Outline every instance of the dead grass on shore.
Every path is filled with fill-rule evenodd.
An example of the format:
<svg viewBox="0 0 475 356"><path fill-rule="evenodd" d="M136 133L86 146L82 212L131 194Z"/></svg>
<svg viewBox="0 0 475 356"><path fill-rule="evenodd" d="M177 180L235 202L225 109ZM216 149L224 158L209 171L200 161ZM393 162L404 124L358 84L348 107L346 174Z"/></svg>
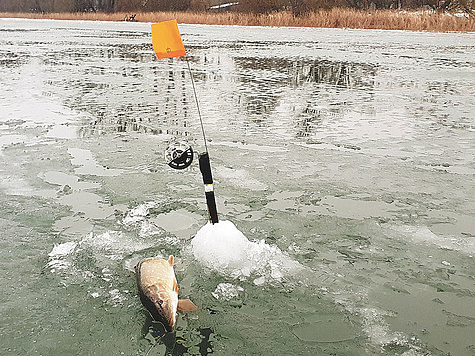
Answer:
<svg viewBox="0 0 475 356"><path fill-rule="evenodd" d="M454 14L418 11L408 12L393 10L378 10L366 11L338 8L334 9L317 11L301 16L295 16L290 12L284 11L267 14L249 14L234 12L217 13L207 12L159 12L137 13L136 20L142 22L157 22L176 18L179 23L223 25L261 26L284 26L307 27L376 29L446 32L450 31L475 32L475 16L458 16ZM131 13L91 13L48 13L44 14L28 13L0 13L0 17L70 20L117 21L123 21L126 15Z"/></svg>

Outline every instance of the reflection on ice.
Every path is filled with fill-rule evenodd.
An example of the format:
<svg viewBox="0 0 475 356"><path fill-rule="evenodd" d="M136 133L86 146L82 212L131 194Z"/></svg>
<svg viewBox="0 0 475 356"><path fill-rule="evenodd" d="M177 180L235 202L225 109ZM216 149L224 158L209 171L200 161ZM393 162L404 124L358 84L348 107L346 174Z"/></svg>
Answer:
<svg viewBox="0 0 475 356"><path fill-rule="evenodd" d="M214 225L209 223L201 228L191 242L193 253L196 259L207 267L223 275L238 279L246 279L254 276L254 283L258 285L275 281L281 281L286 276L291 275L303 270L303 266L298 263L282 252L278 247L269 245L262 240L253 242L249 241L235 226L231 221L221 221Z"/></svg>

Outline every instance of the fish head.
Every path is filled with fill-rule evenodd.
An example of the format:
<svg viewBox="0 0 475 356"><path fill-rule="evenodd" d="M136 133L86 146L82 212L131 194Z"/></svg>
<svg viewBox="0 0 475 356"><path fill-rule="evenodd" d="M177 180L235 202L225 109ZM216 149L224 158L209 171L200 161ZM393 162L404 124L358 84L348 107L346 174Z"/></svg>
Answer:
<svg viewBox="0 0 475 356"><path fill-rule="evenodd" d="M154 302L155 307L159 316L158 321L162 322L168 331L172 331L176 323L177 313L178 297L177 293L171 290L159 286L158 289L159 289L158 298Z"/></svg>
<svg viewBox="0 0 475 356"><path fill-rule="evenodd" d="M167 288L161 285L152 285L147 287L143 291L143 295L141 296L142 302L155 320L161 322L170 333L173 329L176 323L178 300L178 294L174 291Z"/></svg>

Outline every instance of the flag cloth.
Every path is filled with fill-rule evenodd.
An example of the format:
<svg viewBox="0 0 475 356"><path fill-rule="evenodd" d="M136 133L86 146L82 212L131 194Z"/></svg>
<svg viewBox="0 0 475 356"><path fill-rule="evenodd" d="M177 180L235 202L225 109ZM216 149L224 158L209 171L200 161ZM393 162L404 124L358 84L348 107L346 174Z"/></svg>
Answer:
<svg viewBox="0 0 475 356"><path fill-rule="evenodd" d="M157 58L170 58L186 56L186 52L178 29L177 20L171 20L154 24L151 25L152 33L152 38L153 48L156 54Z"/></svg>

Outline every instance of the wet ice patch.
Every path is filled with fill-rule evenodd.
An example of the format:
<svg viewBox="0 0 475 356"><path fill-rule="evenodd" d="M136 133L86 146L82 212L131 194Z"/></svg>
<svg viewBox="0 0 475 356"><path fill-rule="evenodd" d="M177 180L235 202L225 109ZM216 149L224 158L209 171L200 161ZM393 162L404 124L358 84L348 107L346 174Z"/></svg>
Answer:
<svg viewBox="0 0 475 356"><path fill-rule="evenodd" d="M153 223L146 221L142 221L140 227L139 236L143 238L153 237L156 239L156 243L164 244L165 245L170 246L179 244L180 240L177 236L173 235L167 235L164 229L158 226Z"/></svg>
<svg viewBox="0 0 475 356"><path fill-rule="evenodd" d="M381 201L354 199L329 196L325 196L319 202L314 205L304 207L303 211L307 213L312 213L321 215L336 216L345 218L361 220L369 218L380 217L391 217L397 214L397 213L401 208L394 203L388 203Z"/></svg>
<svg viewBox="0 0 475 356"><path fill-rule="evenodd" d="M46 135L48 137L56 138L61 139L72 139L77 138L77 133L78 127L67 124L58 124L56 125L55 125L50 129Z"/></svg>
<svg viewBox="0 0 475 356"><path fill-rule="evenodd" d="M259 191L267 189L267 185L263 183L252 177L247 171L239 169L235 169L223 166L218 166L216 170L216 175L224 180L228 183L235 186L253 191Z"/></svg>
<svg viewBox="0 0 475 356"><path fill-rule="evenodd" d="M97 194L85 191L73 191L72 193L60 197L59 201L61 204L70 206L72 211L76 213L82 214L88 218L97 219L105 219L113 215L116 210L108 204L103 202L103 198Z"/></svg>
<svg viewBox="0 0 475 356"><path fill-rule="evenodd" d="M193 231L190 230L190 228L197 225L202 218L200 215L189 212L185 209L180 209L169 212L161 214L151 219L151 222L169 232L176 234L185 231L190 231L190 237Z"/></svg>
<svg viewBox="0 0 475 356"><path fill-rule="evenodd" d="M72 156L71 163L75 166L79 166L75 169L75 173L81 175L109 176L116 176L120 175L124 171L121 169L110 169L107 167L102 166L97 163L92 154L89 150L82 149L78 148L68 148L68 153Z"/></svg>
<svg viewBox="0 0 475 356"><path fill-rule="evenodd" d="M6 175L0 174L0 189L4 190L6 194L10 195L27 196L38 196L48 198L52 198L56 196L56 191L49 189L41 189L39 190L34 187L26 180L21 177L13 175Z"/></svg>
<svg viewBox="0 0 475 356"><path fill-rule="evenodd" d="M150 209L154 208L159 204L155 202L145 202L130 210L121 222L124 226L133 226L139 229L139 233L141 237L158 236L162 242L175 245L180 241L180 238L189 238L195 232L198 225L198 221L202 218L200 215L190 212L185 209L181 209L150 216ZM167 232L174 236L166 235Z"/></svg>
<svg viewBox="0 0 475 356"><path fill-rule="evenodd" d="M43 172L38 174L38 177L50 184L64 186L64 187L68 186L74 190L83 190L99 188L100 184L98 183L82 181L79 180L79 177L67 174L63 172L55 171L49 171Z"/></svg>
<svg viewBox="0 0 475 356"><path fill-rule="evenodd" d="M259 285L273 281L281 281L285 276L294 274L303 269L300 264L281 251L278 247L269 245L262 240L253 242L248 240L230 221L222 221L214 225L209 223L200 229L193 239L191 244L194 257L206 267L216 271L221 274L230 276L237 279L246 279L253 276L255 284Z"/></svg>
<svg viewBox="0 0 475 356"><path fill-rule="evenodd" d="M19 135L15 134L11 135L5 135L5 134L0 136L0 155L2 155L2 150L7 147L12 145L19 144L26 142L29 139L24 135Z"/></svg>

